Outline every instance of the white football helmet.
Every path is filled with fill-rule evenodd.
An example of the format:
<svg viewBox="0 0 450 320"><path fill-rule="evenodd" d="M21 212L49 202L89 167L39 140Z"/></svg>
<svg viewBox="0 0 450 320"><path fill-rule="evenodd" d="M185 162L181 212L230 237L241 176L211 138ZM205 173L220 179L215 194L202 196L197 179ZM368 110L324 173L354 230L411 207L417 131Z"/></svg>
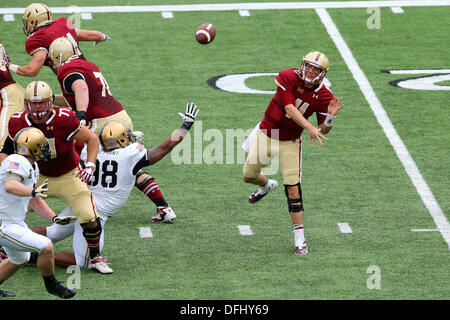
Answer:
<svg viewBox="0 0 450 320"><path fill-rule="evenodd" d="M22 20L24 25L23 29L24 33L28 36L37 30L38 28L52 23L52 17L50 9L46 5L42 3L32 3L26 7Z"/></svg>
<svg viewBox="0 0 450 320"><path fill-rule="evenodd" d="M313 51L304 56L300 65L299 70L300 76L302 80L308 83L315 85L319 85L323 80L329 68L329 62L327 56L321 52L317 51ZM317 76L313 78L309 78L306 73L306 65L311 65L321 69L321 72Z"/></svg>

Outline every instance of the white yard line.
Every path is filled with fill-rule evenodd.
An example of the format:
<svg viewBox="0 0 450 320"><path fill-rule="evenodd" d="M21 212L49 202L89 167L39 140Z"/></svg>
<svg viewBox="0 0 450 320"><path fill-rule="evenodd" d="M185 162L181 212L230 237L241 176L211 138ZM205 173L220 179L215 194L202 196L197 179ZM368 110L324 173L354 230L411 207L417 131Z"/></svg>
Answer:
<svg viewBox="0 0 450 320"><path fill-rule="evenodd" d="M308 9L316 9L320 8L325 9L364 8L375 7L379 8L384 7L404 7L427 6L450 6L450 0L408 0L404 1L343 1L321 2L278 2L256 3L208 4L178 5L169 5L115 6L91 6L79 7L75 6L61 7L50 7L52 13L63 13L86 12L94 13L131 12L171 12L204 11L220 11L243 10L267 10ZM0 14L19 14L23 15L25 8L0 8Z"/></svg>
<svg viewBox="0 0 450 320"><path fill-rule="evenodd" d="M153 234L151 228L149 227L139 227L139 234L141 238L153 238Z"/></svg>
<svg viewBox="0 0 450 320"><path fill-rule="evenodd" d="M253 235L253 231L251 229L250 225L238 225L239 233L242 235L249 236Z"/></svg>
<svg viewBox="0 0 450 320"><path fill-rule="evenodd" d="M382 128L421 198L429 212L450 250L450 225L444 213L437 202L406 147L391 122L386 112L381 104L367 78L359 66L351 51L328 13L325 9L315 9L318 15L347 65L365 98L368 102L375 116Z"/></svg>
<svg viewBox="0 0 450 320"><path fill-rule="evenodd" d="M338 227L341 232L342 233L346 234L353 233L352 229L348 223L337 223L337 225Z"/></svg>

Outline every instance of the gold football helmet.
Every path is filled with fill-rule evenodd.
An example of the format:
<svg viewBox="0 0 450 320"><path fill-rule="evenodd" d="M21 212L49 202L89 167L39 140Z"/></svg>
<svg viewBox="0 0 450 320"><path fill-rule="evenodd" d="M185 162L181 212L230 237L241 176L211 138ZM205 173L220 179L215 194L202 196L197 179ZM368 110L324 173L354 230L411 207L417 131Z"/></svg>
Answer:
<svg viewBox="0 0 450 320"><path fill-rule="evenodd" d="M327 56L321 52L317 51L313 51L304 56L300 65L299 72L300 70L300 76L303 81L316 85L319 85L323 80L329 68L329 62ZM311 79L306 75L306 65L311 65L318 68L322 70L319 75Z"/></svg>
<svg viewBox="0 0 450 320"><path fill-rule="evenodd" d="M49 48L49 55L52 60L54 64L57 68L66 61L73 56L78 55L78 47L75 45L68 39L64 37L61 37L54 40L51 44Z"/></svg>
<svg viewBox="0 0 450 320"><path fill-rule="evenodd" d="M39 160L46 161L50 159L51 153L48 141L42 131L36 128L32 127L26 127L19 131L16 135L14 139L14 147L15 153L25 156L31 157L34 162Z"/></svg>
<svg viewBox="0 0 450 320"><path fill-rule="evenodd" d="M52 17L50 9L46 5L42 3L32 3L26 7L23 17L23 22L24 26L23 31L28 36L34 32L40 27L52 23Z"/></svg>
<svg viewBox="0 0 450 320"><path fill-rule="evenodd" d="M53 94L52 90L49 85L45 82L41 81L33 81L26 87L25 92L24 100L25 104L25 109L29 117L34 120L40 120L46 116L52 109L53 105L52 101L53 99Z"/></svg>
<svg viewBox="0 0 450 320"><path fill-rule="evenodd" d="M99 135L100 141L102 146L105 151L110 151L117 148L124 148L133 142L133 138L131 134L131 130L121 123L122 122L112 120L106 123L102 128Z"/></svg>

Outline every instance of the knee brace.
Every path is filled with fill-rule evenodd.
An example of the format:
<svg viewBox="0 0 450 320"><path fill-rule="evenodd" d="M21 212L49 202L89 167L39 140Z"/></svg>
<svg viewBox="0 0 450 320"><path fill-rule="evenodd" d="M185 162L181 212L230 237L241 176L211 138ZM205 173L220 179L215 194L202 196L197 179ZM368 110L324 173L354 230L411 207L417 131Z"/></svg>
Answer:
<svg viewBox="0 0 450 320"><path fill-rule="evenodd" d="M139 189L140 189L145 186L146 183L150 180L155 179L151 176L147 173L141 170L136 174L136 180L135 186ZM148 175L143 181L139 183L137 183L138 178L142 175L144 175L144 174Z"/></svg>
<svg viewBox="0 0 450 320"><path fill-rule="evenodd" d="M285 185L285 193L288 200L288 208L289 212L299 212L304 211L302 195L301 184L299 183L295 185ZM291 199L289 196L288 187L290 186L298 186L299 196L299 198L295 199Z"/></svg>
<svg viewBox="0 0 450 320"><path fill-rule="evenodd" d="M97 225L94 227L88 227L87 228L86 223L81 224L81 226L83 230L83 235L88 241L90 240L95 241L100 238L101 232L102 232L102 228L99 217L95 220L97 221Z"/></svg>

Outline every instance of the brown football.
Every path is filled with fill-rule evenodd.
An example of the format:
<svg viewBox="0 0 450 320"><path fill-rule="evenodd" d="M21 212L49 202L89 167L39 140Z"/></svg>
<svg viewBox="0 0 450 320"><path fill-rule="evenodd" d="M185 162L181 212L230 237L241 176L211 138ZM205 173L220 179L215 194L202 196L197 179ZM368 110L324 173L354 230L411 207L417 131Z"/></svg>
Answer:
<svg viewBox="0 0 450 320"><path fill-rule="evenodd" d="M207 44L213 41L215 37L216 33L216 30L213 24L209 23L204 23L197 28L196 31L195 36L196 34L196 40L201 44Z"/></svg>

